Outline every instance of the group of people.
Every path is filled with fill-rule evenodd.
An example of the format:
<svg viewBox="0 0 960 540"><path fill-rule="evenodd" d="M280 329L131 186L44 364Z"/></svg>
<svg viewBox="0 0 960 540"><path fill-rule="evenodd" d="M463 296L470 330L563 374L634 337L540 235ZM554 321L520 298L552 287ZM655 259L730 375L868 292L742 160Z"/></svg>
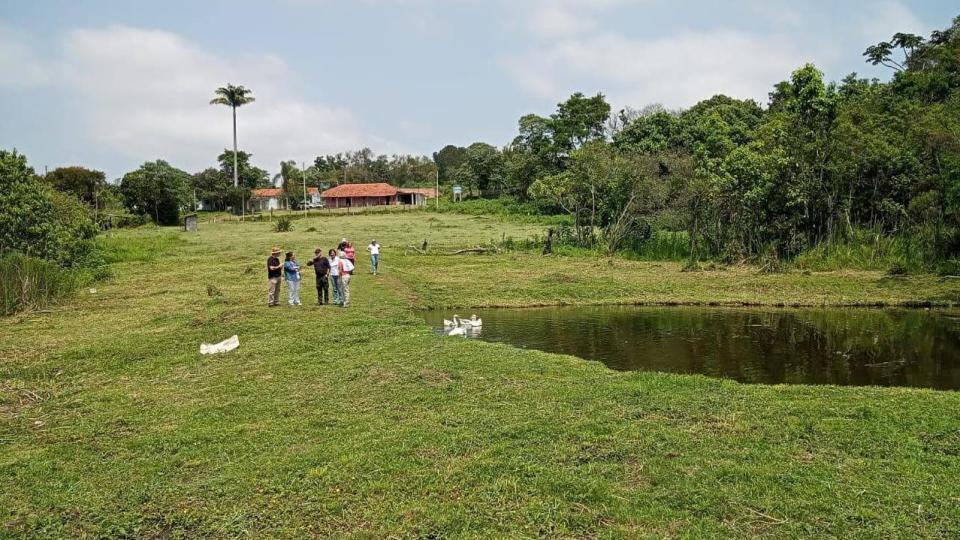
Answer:
<svg viewBox="0 0 960 540"><path fill-rule="evenodd" d="M345 307L350 306L350 284L356 268L356 252L351 242L343 238L336 249L330 249L325 255L320 248L315 250L314 257L306 263L314 268L316 278L317 300L319 305L329 304ZM301 305L300 295L301 285L301 267L293 251L286 252L283 263L279 258L281 251L279 247L274 246L267 261L268 285L268 306L279 306L281 275L287 284L288 298L289 305ZM380 245L375 239L366 247L370 255L371 273L377 276L380 260Z"/></svg>

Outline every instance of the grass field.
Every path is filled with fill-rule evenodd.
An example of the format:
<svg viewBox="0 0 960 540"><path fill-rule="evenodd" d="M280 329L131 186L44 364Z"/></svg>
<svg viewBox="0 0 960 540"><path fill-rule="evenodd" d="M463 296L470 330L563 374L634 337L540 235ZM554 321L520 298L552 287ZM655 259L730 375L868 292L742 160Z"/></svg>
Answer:
<svg viewBox="0 0 960 540"><path fill-rule="evenodd" d="M125 231L103 241L113 262L113 278L53 309L0 319L0 536L189 538L207 536L307 537L551 537L584 538L687 537L907 537L954 538L960 536L960 394L930 390L747 385L695 376L611 371L591 361L436 335L413 312L413 307L598 303L695 302L786 304L957 303L960 284L927 275L893 279L876 272L761 274L751 268L682 273L678 264L581 257L541 257L530 252L450 256L453 249L542 234L542 226L506 223L495 218L414 212L301 218L288 233L273 233L269 223L204 223L196 235L163 229ZM330 247L343 235L356 240L361 252L372 236L384 245L382 276L357 275L352 309L313 306L308 272L301 308L266 308L263 265L271 244L295 250L303 261L315 247ZM241 347L227 354L201 357L197 346L239 334ZM428 240L428 256L405 249Z"/></svg>

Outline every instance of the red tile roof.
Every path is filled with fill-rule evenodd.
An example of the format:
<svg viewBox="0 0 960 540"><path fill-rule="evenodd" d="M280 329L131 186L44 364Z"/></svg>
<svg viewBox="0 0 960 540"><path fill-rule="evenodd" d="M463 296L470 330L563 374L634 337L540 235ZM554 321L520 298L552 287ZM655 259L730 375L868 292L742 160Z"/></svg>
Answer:
<svg viewBox="0 0 960 540"><path fill-rule="evenodd" d="M397 188L385 183L369 183L365 184L345 184L334 187L324 191L321 195L324 198L363 197L388 197L395 196L398 192Z"/></svg>
<svg viewBox="0 0 960 540"><path fill-rule="evenodd" d="M282 189L278 188L264 188L260 189L256 189L252 190L252 198L264 198L279 197L283 194Z"/></svg>
<svg viewBox="0 0 960 540"><path fill-rule="evenodd" d="M308 187L306 192L310 195L314 195L319 194L319 189L316 187Z"/></svg>

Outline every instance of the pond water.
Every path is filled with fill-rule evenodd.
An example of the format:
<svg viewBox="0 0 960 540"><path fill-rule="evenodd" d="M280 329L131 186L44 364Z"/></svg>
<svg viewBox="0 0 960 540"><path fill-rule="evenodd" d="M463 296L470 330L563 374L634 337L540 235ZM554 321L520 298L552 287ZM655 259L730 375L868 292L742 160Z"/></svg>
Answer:
<svg viewBox="0 0 960 540"><path fill-rule="evenodd" d="M481 328L466 333L466 337L575 356L601 362L615 370L644 370L705 375L752 383L783 383L904 386L960 390L960 313L932 310L842 309L782 309L606 306L476 310L484 322ZM443 333L443 319L452 317L453 312L428 311L422 316L439 333Z"/></svg>

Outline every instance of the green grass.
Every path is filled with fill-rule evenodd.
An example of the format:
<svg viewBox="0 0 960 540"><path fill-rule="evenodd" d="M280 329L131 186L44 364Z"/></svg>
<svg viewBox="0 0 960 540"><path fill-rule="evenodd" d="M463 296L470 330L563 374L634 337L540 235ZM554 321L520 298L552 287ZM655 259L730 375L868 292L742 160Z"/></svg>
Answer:
<svg viewBox="0 0 960 540"><path fill-rule="evenodd" d="M543 227L465 215L415 213L305 218L289 233L275 233L269 223L204 223L196 235L159 228L116 233L150 248L125 251L96 295L78 295L69 305L0 319L0 536L65 537L472 537L658 538L665 537L957 537L960 526L960 394L930 390L746 385L694 376L609 371L598 363L495 344L438 337L418 319L411 306L655 301L791 302L956 300L959 286L927 275L887 281L880 272L760 275L752 268L682 273L679 265L584 257L542 257L520 251L488 256L439 255L506 236L519 239L542 233ZM355 308L265 308L264 261L273 243L301 255L333 244L346 235L362 248L373 236L383 244L382 276L358 275L352 286ZM237 333L242 346L229 354L200 357L197 346ZM427 238L432 255L402 254ZM208 297L207 284L217 287L223 295Z"/></svg>
<svg viewBox="0 0 960 540"><path fill-rule="evenodd" d="M865 229L854 230L849 239L830 242L823 242L799 255L792 263L796 268L820 271L848 269L889 271L894 268L900 268L913 272L929 271L940 265L935 264L932 231L924 231L894 236L884 234L880 231Z"/></svg>
<svg viewBox="0 0 960 540"><path fill-rule="evenodd" d="M0 257L0 315L7 315L27 309L44 309L65 299L80 287L92 280L91 273L85 269L61 267L56 263L17 253L9 253Z"/></svg>

